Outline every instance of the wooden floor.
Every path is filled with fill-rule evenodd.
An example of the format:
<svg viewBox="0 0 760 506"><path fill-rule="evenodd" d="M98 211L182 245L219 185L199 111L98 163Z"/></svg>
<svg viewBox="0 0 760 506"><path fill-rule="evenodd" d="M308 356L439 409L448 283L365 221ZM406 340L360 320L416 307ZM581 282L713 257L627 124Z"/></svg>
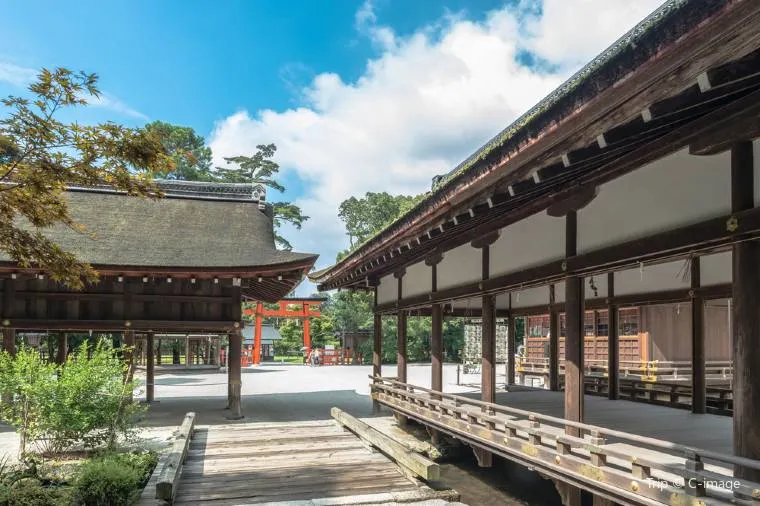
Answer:
<svg viewBox="0 0 760 506"><path fill-rule="evenodd" d="M282 423L255 423L219 426L199 426L196 430L183 471L175 505L206 504L223 505L294 501L418 490L417 485L402 474L396 465L381 454L370 450L353 434L346 431L332 420Z"/></svg>
<svg viewBox="0 0 760 506"><path fill-rule="evenodd" d="M630 433L664 440L726 454L732 454L732 435L733 423L731 417L707 414L695 415L686 410L621 400L613 401L597 396L586 395L584 400L585 406L585 423ZM496 403L560 418L564 418L564 393L518 386L512 387L510 392L497 392ZM479 398L479 394L471 394L467 397Z"/></svg>

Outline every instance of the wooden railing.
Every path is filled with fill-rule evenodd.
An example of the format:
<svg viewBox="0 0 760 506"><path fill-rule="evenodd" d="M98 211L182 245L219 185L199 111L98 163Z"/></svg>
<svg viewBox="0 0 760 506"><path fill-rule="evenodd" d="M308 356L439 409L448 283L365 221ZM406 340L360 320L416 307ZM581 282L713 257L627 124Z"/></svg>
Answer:
<svg viewBox="0 0 760 506"><path fill-rule="evenodd" d="M698 504L711 505L737 503L760 505L760 484L733 477L733 466L760 470L760 461L722 454L637 435L439 392L385 378L375 377L371 386L373 399L401 414L453 436L473 446L533 468L547 476L581 488L621 504L639 505L674 504Z"/></svg>
<svg viewBox="0 0 760 506"><path fill-rule="evenodd" d="M657 381L662 380L687 382L691 377L692 363L683 361L622 361L619 365L619 378L635 378L644 381ZM516 362L516 370L518 374L548 376L549 372L549 359L532 359L518 358ZM710 380L730 382L733 375L733 367L731 361L707 361L706 366L706 378ZM584 371L586 375L608 375L607 360L585 360L584 365ZM564 360L559 361L560 374L564 374Z"/></svg>

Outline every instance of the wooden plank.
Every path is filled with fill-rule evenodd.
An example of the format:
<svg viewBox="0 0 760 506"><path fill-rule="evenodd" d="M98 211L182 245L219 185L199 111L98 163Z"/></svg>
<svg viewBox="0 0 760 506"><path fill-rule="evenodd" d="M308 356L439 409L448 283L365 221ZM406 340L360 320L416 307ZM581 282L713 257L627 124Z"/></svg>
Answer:
<svg viewBox="0 0 760 506"><path fill-rule="evenodd" d="M160 473L156 486L156 498L171 502L173 501L176 495L181 474L182 466L187 454L190 440L191 439L196 416L194 412L188 412L180 426L177 437L173 443L163 468Z"/></svg>
<svg viewBox="0 0 760 506"><path fill-rule="evenodd" d="M331 410L331 416L347 428L372 445L378 448L408 470L425 480L438 480L440 476L440 469L438 465L422 456L409 450L403 445L365 423L333 406Z"/></svg>

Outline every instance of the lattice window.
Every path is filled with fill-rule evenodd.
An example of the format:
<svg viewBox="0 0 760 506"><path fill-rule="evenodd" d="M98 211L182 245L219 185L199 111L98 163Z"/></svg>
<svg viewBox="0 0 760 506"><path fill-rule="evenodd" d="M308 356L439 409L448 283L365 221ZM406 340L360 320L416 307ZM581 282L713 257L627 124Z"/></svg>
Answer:
<svg viewBox="0 0 760 506"><path fill-rule="evenodd" d="M620 330L620 335L626 336L629 335L638 335L639 331L639 308L622 308L619 310Z"/></svg>

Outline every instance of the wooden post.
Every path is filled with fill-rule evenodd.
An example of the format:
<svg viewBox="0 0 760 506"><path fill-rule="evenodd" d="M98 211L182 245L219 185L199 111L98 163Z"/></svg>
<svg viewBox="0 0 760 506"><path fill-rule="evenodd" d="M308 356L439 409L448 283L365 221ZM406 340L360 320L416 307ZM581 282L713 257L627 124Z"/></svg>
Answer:
<svg viewBox="0 0 760 506"><path fill-rule="evenodd" d="M495 379L495 350L496 346L495 337L495 301L493 295L484 295L482 298L482 361L482 371L481 375L482 385L482 391L481 400L485 402L494 403L496 386Z"/></svg>
<svg viewBox="0 0 760 506"><path fill-rule="evenodd" d="M373 377L378 377L382 376L382 316L376 312L374 315L373 340ZM380 413L380 405L378 401L373 400L373 413Z"/></svg>
<svg viewBox="0 0 760 506"><path fill-rule="evenodd" d="M162 363L162 340L158 338L157 342L156 355L156 364L160 366Z"/></svg>
<svg viewBox="0 0 760 506"><path fill-rule="evenodd" d="M756 240L736 243L733 247L733 291L732 295L733 311L733 362L734 366L733 383L733 447L735 455L752 459L760 459L760 434L757 430L757 424L760 419L760 338L760 243ZM733 146L731 154L732 200L732 213L754 208L753 142L740 142ZM737 478L760 482L760 471L737 466L734 471Z"/></svg>
<svg viewBox="0 0 760 506"><path fill-rule="evenodd" d="M67 336L65 332L59 332L57 336L58 343L57 344L56 364L63 365L65 364L67 355Z"/></svg>
<svg viewBox="0 0 760 506"><path fill-rule="evenodd" d="M403 310L399 310L397 317L397 372L398 382L407 383L407 313Z"/></svg>
<svg viewBox="0 0 760 506"><path fill-rule="evenodd" d="M149 403L154 401L154 381L155 372L154 361L155 363L154 335L153 331L146 334L146 401Z"/></svg>
<svg viewBox="0 0 760 506"><path fill-rule="evenodd" d="M303 303L303 315L304 313L303 322L303 331L304 347L306 348L307 354L311 349L310 323L309 315L308 317L309 307L308 303Z"/></svg>
<svg viewBox="0 0 760 506"><path fill-rule="evenodd" d="M258 301L256 305L255 316L254 338L253 361L254 364L261 364L261 341L262 335L263 303Z"/></svg>
<svg viewBox="0 0 760 506"><path fill-rule="evenodd" d="M134 331L130 329L123 331L123 346L125 347L124 358L127 368L127 374L126 381L131 381L134 373L134 358L135 338Z"/></svg>
<svg viewBox="0 0 760 506"><path fill-rule="evenodd" d="M191 359L190 340L189 335L185 334L185 366L189 368L191 364Z"/></svg>
<svg viewBox="0 0 760 506"><path fill-rule="evenodd" d="M16 355L16 330L12 328L2 328L3 342L3 350L10 354L12 357Z"/></svg>
<svg viewBox="0 0 760 506"><path fill-rule="evenodd" d="M442 308L442 304L433 304L431 310L432 310L431 317L431 390L442 392L442 325L443 321Z"/></svg>
<svg viewBox="0 0 760 506"><path fill-rule="evenodd" d="M565 280L566 290L565 314L566 320L565 355L565 418L572 421L583 422L584 384L584 290L582 278L575 276L570 276ZM566 257L576 256L576 249L577 216L575 211L570 211L566 217ZM579 436L579 431L569 426L566 430L569 435Z"/></svg>
<svg viewBox="0 0 760 506"><path fill-rule="evenodd" d="M608 275L607 287L608 285L608 302L607 306L608 316L608 355L607 359L608 369L608 398L611 400L617 400L619 396L619 318L618 307L612 301L614 297L614 273L610 272Z"/></svg>
<svg viewBox="0 0 760 506"><path fill-rule="evenodd" d="M516 317L510 313L508 321L507 350L507 385L515 385L515 373L516 367L515 363L516 343ZM511 308L511 293L510 295L510 310Z"/></svg>
<svg viewBox="0 0 760 506"><path fill-rule="evenodd" d="M704 301L699 291L700 285L700 258L695 256L691 260L691 289L692 313L692 340L692 412L696 414L706 413L706 363L704 329Z"/></svg>
<svg viewBox="0 0 760 506"><path fill-rule="evenodd" d="M226 418L236 420L243 418L241 411L241 390L242 386L241 379L241 361L242 339L242 330L238 327L231 332L229 337L228 382L229 399L228 406L231 412Z"/></svg>
<svg viewBox="0 0 760 506"><path fill-rule="evenodd" d="M549 388L553 391L559 391L560 388L559 383L559 312L555 309L556 297L555 285L550 285L550 304L549 313L550 317L549 344Z"/></svg>

